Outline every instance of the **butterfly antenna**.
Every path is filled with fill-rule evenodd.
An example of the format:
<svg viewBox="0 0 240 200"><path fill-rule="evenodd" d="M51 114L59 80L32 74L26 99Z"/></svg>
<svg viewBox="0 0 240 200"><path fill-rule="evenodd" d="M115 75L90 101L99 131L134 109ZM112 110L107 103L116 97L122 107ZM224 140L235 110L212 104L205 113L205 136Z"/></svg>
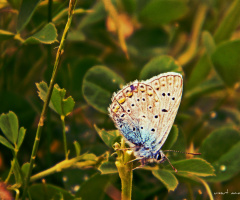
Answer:
<svg viewBox="0 0 240 200"><path fill-rule="evenodd" d="M164 159L165 157L166 159L169 163L173 169L176 173L178 172L176 168L172 165L170 161L167 157L168 156L164 155Z"/></svg>
<svg viewBox="0 0 240 200"><path fill-rule="evenodd" d="M201 155L201 153L193 153L185 152L174 150L162 150L165 152L174 152L186 154L195 155Z"/></svg>

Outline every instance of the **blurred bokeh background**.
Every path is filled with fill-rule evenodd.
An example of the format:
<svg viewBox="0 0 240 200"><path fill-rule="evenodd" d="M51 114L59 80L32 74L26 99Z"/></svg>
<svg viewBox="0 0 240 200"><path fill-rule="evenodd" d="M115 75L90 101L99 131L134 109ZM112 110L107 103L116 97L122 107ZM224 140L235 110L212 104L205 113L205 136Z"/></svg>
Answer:
<svg viewBox="0 0 240 200"><path fill-rule="evenodd" d="M71 158L75 156L73 141L78 141L81 146L81 153L87 152L100 156L107 152L115 152L102 141L93 125L109 130L116 129L108 114L107 108L111 101L111 96L125 84L136 79L143 80L167 71L179 71L184 74L184 86L183 97L175 123L179 130L178 139L171 149L202 153L201 157L214 167L216 176L203 178L210 186L214 199L240 199L240 159L239 155L240 145L240 134L239 130L240 120L240 55L240 0L206 0L200 1L183 0L78 0L70 30L68 34L56 81L59 86L66 89L66 96L72 96L75 101L74 111L66 118L67 140ZM58 46L67 20L68 8L68 1L60 0L1 0L0 5L0 113L15 112L19 120L19 124L27 129L23 144L18 154L19 164L29 162L39 118L43 104L37 93L36 83L43 81L49 84ZM45 177L46 183L54 185L74 194L79 194L85 199L119 199L121 188L119 174L101 175L96 167L84 169L70 169ZM135 170L133 181L133 199L210 199L202 183L176 175L179 183L175 191L168 192L165 186L148 170ZM51 167L64 159L61 121L59 115L49 109L41 139L33 175ZM12 155L9 149L0 144L0 172L2 181L6 177L11 165ZM174 154L170 160L185 157L185 155ZM45 199L33 189L36 199ZM168 64L166 59L175 60L175 66ZM118 83L108 81L114 77ZM156 65L148 64L155 61Z"/></svg>

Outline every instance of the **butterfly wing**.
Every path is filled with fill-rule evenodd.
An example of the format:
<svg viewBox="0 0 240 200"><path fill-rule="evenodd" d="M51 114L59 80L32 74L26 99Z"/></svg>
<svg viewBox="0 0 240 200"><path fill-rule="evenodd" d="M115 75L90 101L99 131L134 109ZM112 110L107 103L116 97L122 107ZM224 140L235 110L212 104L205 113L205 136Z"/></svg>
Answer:
<svg viewBox="0 0 240 200"><path fill-rule="evenodd" d="M158 111L160 107L160 103L157 97L156 93L151 86L147 85L143 82L136 81L126 86L116 94L113 95L112 101L113 101L109 108L109 113L115 123L116 127L120 130L123 136L133 145L130 146L144 146L147 148L151 147L152 136L157 130L158 125L159 121ZM155 119L152 121L148 120L150 119Z"/></svg>
<svg viewBox="0 0 240 200"><path fill-rule="evenodd" d="M160 117L159 126L158 132L155 135L155 144L157 145L157 149L160 149L165 142L167 138L175 119L181 100L182 94L183 84L183 80L181 74L172 72L168 72L168 73L161 74L150 79L145 82L153 87L152 88L156 91L156 92L160 102L160 106L159 113Z"/></svg>
<svg viewBox="0 0 240 200"><path fill-rule="evenodd" d="M169 72L154 77L146 81L140 82L136 81L126 86L116 94L113 95L112 99L112 103L109 108L109 112L116 126L132 147L142 147L147 150L150 150L150 153L153 153L161 148L165 141L169 133L173 123L181 100L182 90L182 79L181 75L177 73Z"/></svg>

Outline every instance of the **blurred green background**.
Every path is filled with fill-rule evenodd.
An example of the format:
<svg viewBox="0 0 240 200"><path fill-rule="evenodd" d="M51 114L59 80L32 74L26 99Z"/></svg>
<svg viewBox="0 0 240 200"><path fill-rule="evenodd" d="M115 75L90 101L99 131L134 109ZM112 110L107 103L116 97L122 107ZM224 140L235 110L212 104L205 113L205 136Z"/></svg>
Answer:
<svg viewBox="0 0 240 200"><path fill-rule="evenodd" d="M171 149L202 153L201 157L214 167L216 176L202 178L209 183L214 199L240 199L240 194L240 134L239 130L240 120L240 55L240 0L205 0L201 1L187 0L112 0L110 5L108 0L78 0L70 29L65 45L56 82L60 87L66 89L66 96L72 96L75 101L74 111L66 118L68 149L70 149L70 157L75 157L75 152L73 143L76 139L80 144L82 153L87 152L100 156L108 151L115 152L101 140L93 125L109 130L116 129L107 112L107 108L111 101L112 93L117 91L125 84L136 79L144 80L163 72L176 71L184 73L184 84L183 97L175 123L179 130L178 137ZM43 81L49 84L57 50L67 19L68 1L60 0L1 0L0 5L0 114L14 111L18 117L20 125L28 130L18 155L19 164L29 162L39 118L43 104L37 93L36 83ZM96 167L85 169L70 169L45 177L49 193L53 193L55 200L59 198L56 191L60 191L59 187L68 194L67 190L85 199L119 199L121 188L119 174L101 175ZM179 183L175 191L168 192L167 188L147 170L135 170L133 181L133 199L210 199L204 185L191 179L176 175ZM49 110L42 135L33 174L40 172L65 159L62 141L62 128L60 118L56 113ZM0 144L0 168L1 180L5 179L10 168L12 157L11 151ZM42 184L33 184L30 188L33 199L49 199L40 195L42 191ZM168 158L173 161L185 157L185 155L174 154ZM42 183L39 179L36 183Z"/></svg>

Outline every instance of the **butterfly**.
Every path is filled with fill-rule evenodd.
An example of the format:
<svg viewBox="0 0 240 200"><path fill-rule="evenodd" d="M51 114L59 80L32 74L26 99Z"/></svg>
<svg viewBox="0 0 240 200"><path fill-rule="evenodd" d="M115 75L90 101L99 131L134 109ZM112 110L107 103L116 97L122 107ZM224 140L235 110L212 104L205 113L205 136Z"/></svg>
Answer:
<svg viewBox="0 0 240 200"><path fill-rule="evenodd" d="M112 102L108 108L109 114L112 119L129 146L133 151L136 160L141 160L142 166L148 162L156 162L160 163L165 161L166 159L170 162L161 149L166 140L173 125L181 100L183 88L183 79L181 74L173 72L167 72L153 77L145 81L139 81L137 80L124 86L121 90L113 94L112 98ZM176 169L171 165L176 170Z"/></svg>

